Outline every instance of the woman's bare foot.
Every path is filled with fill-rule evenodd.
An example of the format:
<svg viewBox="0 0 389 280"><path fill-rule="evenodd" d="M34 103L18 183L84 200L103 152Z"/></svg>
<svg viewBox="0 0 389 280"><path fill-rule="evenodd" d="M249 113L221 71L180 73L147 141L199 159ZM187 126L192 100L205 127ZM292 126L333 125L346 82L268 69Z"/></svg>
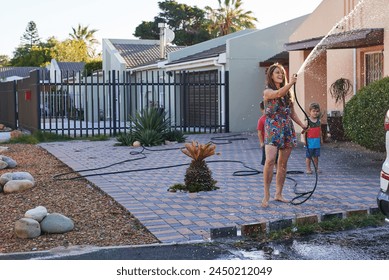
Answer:
<svg viewBox="0 0 389 280"><path fill-rule="evenodd" d="M285 203L289 203L289 200L286 199L281 196L276 196L274 199L275 201L279 201Z"/></svg>
<svg viewBox="0 0 389 280"><path fill-rule="evenodd" d="M266 200L265 198L262 200L261 207L266 208L268 207L268 201L270 200Z"/></svg>

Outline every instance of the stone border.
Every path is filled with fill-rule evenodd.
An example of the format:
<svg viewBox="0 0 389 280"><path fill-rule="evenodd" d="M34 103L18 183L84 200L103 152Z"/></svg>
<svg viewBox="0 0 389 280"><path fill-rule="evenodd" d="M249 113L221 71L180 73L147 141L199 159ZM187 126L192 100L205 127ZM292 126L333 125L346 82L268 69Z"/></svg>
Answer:
<svg viewBox="0 0 389 280"><path fill-rule="evenodd" d="M336 218L344 219L355 215L359 215L363 214L370 215L379 213L379 207L372 207L368 209L351 210L344 212L340 212L328 213L320 215L310 215L272 221L266 221L255 223L245 224L241 226L241 237L256 237L259 235L281 230L290 227L294 225L305 225L319 223L323 221L327 221ZM211 240L213 239L231 237L237 237L238 235L237 226L231 227L216 228L210 229L210 236Z"/></svg>

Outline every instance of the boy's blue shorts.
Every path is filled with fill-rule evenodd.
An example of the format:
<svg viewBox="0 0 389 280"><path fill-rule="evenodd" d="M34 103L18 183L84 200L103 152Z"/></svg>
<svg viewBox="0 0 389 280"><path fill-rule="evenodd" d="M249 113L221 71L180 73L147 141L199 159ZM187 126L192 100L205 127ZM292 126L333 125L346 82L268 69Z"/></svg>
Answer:
<svg viewBox="0 0 389 280"><path fill-rule="evenodd" d="M314 157L319 157L320 155L320 148L307 149L306 147L306 156L307 158Z"/></svg>

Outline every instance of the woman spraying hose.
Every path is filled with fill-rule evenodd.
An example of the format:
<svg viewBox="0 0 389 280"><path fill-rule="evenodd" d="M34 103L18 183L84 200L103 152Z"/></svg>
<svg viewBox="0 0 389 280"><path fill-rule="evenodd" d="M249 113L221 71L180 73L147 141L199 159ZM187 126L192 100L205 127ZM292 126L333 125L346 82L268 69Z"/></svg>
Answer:
<svg viewBox="0 0 389 280"><path fill-rule="evenodd" d="M294 75L288 84L285 69L277 63L270 66L267 72L267 85L264 91L265 111L266 116L265 127L265 146L266 160L264 168L264 195L261 206L268 207L270 196L270 187L273 176L273 170L277 153L279 151L276 176L276 190L274 200L282 202L290 202L283 197L282 192L286 176L287 167L287 163L293 147L297 147L297 139L292 120L302 127L304 131L306 127L298 117L293 108L292 94L290 92L291 87L295 84L298 76Z"/></svg>

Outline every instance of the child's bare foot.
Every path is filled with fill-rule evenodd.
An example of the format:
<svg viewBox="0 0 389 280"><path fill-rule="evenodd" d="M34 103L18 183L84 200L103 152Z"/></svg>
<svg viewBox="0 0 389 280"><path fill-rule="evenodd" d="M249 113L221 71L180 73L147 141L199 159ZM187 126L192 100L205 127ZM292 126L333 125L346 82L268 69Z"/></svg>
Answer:
<svg viewBox="0 0 389 280"><path fill-rule="evenodd" d="M266 200L265 198L262 200L261 207L266 208L268 207L268 201L270 200Z"/></svg>
<svg viewBox="0 0 389 280"><path fill-rule="evenodd" d="M289 200L286 199L281 196L276 196L274 199L275 201L279 201L285 203L289 203Z"/></svg>

